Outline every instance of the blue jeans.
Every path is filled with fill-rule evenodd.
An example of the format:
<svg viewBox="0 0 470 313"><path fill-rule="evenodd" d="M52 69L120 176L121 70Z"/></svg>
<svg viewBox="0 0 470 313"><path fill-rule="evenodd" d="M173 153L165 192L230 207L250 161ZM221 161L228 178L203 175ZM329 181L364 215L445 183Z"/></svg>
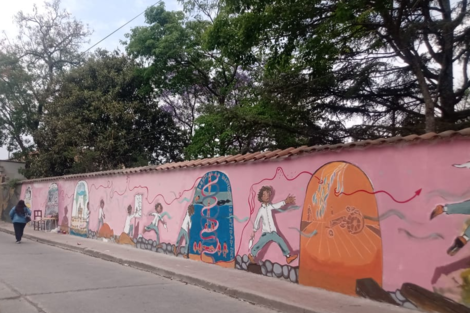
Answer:
<svg viewBox="0 0 470 313"><path fill-rule="evenodd" d="M446 205L447 209L447 214L461 214L470 215L470 200L462 202L461 203L449 204ZM470 238L470 226L464 231L464 235Z"/></svg>
<svg viewBox="0 0 470 313"><path fill-rule="evenodd" d="M153 223L145 227L145 230L150 231L150 230L154 230L156 234L156 241L158 245L160 242L159 234L159 230L157 226Z"/></svg>
<svg viewBox="0 0 470 313"><path fill-rule="evenodd" d="M254 245L252 249L251 254L255 257L264 246L268 243L272 241L278 244L283 254L283 255L287 257L290 253L289 249L283 238L278 235L277 232L271 232L267 233L263 233L261 237L258 242Z"/></svg>
<svg viewBox="0 0 470 313"><path fill-rule="evenodd" d="M185 245L188 246L189 244L189 237L187 231L182 228L181 229L178 235L176 242L176 246L178 247L182 238L184 237L185 241Z"/></svg>

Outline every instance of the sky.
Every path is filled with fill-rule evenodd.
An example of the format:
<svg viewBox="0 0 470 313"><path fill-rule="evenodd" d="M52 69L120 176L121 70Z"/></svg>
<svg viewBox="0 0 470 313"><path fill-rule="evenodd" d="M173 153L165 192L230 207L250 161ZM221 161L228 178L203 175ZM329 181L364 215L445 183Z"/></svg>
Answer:
<svg viewBox="0 0 470 313"><path fill-rule="evenodd" d="M142 12L148 7L156 3L158 0L62 0L61 7L69 12L76 18L89 26L94 31L90 38L90 43L82 48L84 51ZM1 0L0 19L0 31L5 31L10 38L17 36L17 29L14 23L14 17L19 11L28 12L32 12L33 5L36 4L41 12L44 0ZM119 41L125 39L124 35L129 32L131 28L145 24L144 15L142 15L133 21L94 48L105 48L113 51L117 47L124 51ZM177 0L163 0L167 10L180 10L181 8ZM8 153L6 149L2 147L0 149L0 159L8 159Z"/></svg>

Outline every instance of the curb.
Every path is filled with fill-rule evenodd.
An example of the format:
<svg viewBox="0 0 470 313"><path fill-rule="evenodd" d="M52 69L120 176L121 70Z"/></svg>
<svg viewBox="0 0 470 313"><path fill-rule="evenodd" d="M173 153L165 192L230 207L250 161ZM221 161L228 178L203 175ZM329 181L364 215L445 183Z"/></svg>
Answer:
<svg viewBox="0 0 470 313"><path fill-rule="evenodd" d="M261 295L232 288L187 275L180 274L176 272L136 261L130 261L119 258L94 250L56 242L54 241L40 238L24 233L23 237L36 242L83 254L89 256L131 267L140 270L152 273L167 279L173 280L196 286L254 304L262 306L272 310L293 313L326 313L324 312L298 306L280 301L275 298L271 298ZM14 231L0 227L0 231L9 234L14 235Z"/></svg>
<svg viewBox="0 0 470 313"><path fill-rule="evenodd" d="M40 238L27 234L23 234L23 237L36 242L46 244L52 246L53 246L66 250L78 252L83 253L86 249L87 248L77 247L70 245L64 244L49 240ZM14 231L10 230L7 229L0 226L0 232L3 232L8 234L15 235Z"/></svg>
<svg viewBox="0 0 470 313"><path fill-rule="evenodd" d="M232 288L229 286L212 282L185 274L181 274L175 271L136 261L125 260L96 250L57 242L50 240L36 237L25 233L23 237L36 242L70 251L79 253L96 258L130 267L157 275L164 278L195 286L240 300L267 308L278 312L301 313L331 313L325 308L319 308L301 306L284 301L291 301L288 299L281 299L277 297L270 297L269 295L250 292L245 291L239 288ZM380 305L398 310L392 312L412 312L412 311L385 303L380 303ZM0 225L0 232L2 232L14 235L14 231L5 228ZM367 299L362 299L366 302L362 303L366 307L369 301L377 306L377 302ZM352 306L363 306L357 303ZM376 307L379 311L381 307Z"/></svg>

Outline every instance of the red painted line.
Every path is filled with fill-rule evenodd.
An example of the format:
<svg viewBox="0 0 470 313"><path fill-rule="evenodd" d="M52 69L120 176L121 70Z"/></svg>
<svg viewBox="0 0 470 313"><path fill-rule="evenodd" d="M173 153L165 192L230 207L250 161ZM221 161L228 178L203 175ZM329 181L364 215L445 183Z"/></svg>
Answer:
<svg viewBox="0 0 470 313"><path fill-rule="evenodd" d="M254 189L254 186L259 184L265 181L271 181L275 179L277 177L278 173L281 173L284 178L288 181L292 181L296 179L300 176L304 174L308 174L308 175L312 176L313 174L307 171L303 171L298 174L292 178L287 177L282 167L278 167L273 177L271 178L266 178L254 184L250 187L250 190L248 198L248 205L250 209L250 216L247 222L244 226L240 237L240 242L236 255L238 255L241 247L241 239L243 238L243 234L246 228L250 222L255 208L255 199L256 193ZM320 182L318 183L322 183L322 182L319 178L315 176L315 178Z"/></svg>
<svg viewBox="0 0 470 313"><path fill-rule="evenodd" d="M350 196L361 192L373 195L381 193L384 193L390 197L394 202L402 204L402 203L406 203L411 201L418 196L419 196L422 190L422 189L417 190L413 196L406 200L401 201L394 198L389 192L382 190L372 192L365 190L357 190L351 193L340 192L339 194L336 189L335 187L335 196L338 197L341 195Z"/></svg>

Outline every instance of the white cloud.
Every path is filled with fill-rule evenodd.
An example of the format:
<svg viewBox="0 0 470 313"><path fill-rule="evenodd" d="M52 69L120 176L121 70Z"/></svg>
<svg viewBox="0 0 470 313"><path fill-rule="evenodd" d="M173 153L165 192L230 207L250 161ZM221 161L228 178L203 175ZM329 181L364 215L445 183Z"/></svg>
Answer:
<svg viewBox="0 0 470 313"><path fill-rule="evenodd" d="M24 0L20 1L3 1L0 12L0 30L5 31L9 37L16 36L17 32L16 26L14 22L14 16L20 11L31 12L34 4L38 5L39 8L42 1L34 0Z"/></svg>

